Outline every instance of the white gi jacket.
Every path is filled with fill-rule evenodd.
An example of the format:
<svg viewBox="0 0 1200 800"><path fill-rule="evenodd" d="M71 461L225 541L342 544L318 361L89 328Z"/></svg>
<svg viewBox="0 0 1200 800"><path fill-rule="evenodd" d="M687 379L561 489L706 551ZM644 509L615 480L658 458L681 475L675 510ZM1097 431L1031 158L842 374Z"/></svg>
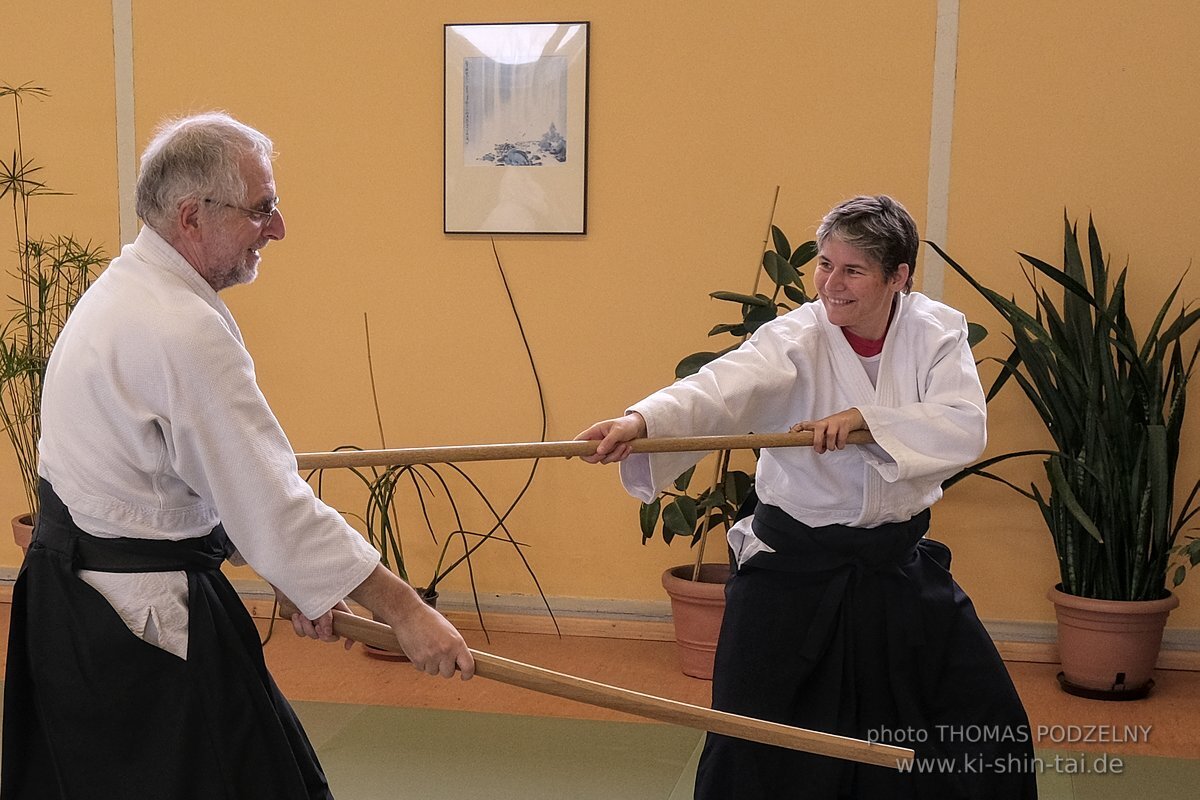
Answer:
<svg viewBox="0 0 1200 800"><path fill-rule="evenodd" d="M855 406L861 412L877 444L821 453L803 447L763 449L758 460L755 488L760 501L778 507L810 527L838 524L866 528L909 519L941 498L940 482L980 456L986 443L986 402L968 342L966 320L960 312L917 293L897 294L895 312L884 343L874 384L839 327L830 323L820 300L800 307L762 327L741 347L630 407L643 416L650 437L719 435L784 432L797 422L819 419ZM622 482L629 493L646 503L703 455L694 453L632 454L621 465ZM755 538L746 518L729 531L730 544L741 563L767 546Z"/></svg>
<svg viewBox="0 0 1200 800"><path fill-rule="evenodd" d="M144 226L135 242L125 248L82 297L57 342L49 362L43 398L39 474L51 483L80 528L95 536L178 540L206 535L219 521L244 560L313 619L326 611L366 579L380 559L377 551L301 480L291 446L257 386L253 364L229 309L199 274L156 232ZM187 626L187 584L184 572L124 574L83 572L79 575L103 593L135 634L186 658Z"/></svg>

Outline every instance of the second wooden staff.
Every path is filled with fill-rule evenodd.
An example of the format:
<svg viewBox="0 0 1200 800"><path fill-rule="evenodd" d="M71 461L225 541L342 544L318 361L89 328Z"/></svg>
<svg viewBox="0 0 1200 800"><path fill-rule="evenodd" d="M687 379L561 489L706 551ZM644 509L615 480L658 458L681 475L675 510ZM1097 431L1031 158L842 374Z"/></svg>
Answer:
<svg viewBox="0 0 1200 800"><path fill-rule="evenodd" d="M571 441L490 444L378 450L348 450L296 454L298 467L302 470L341 467L366 467L480 461L589 456L595 453L597 441ZM813 446L813 432L788 433L634 439L630 443L634 453L689 452L780 447ZM869 444L875 442L868 431L853 431L847 441L851 444Z"/></svg>
<svg viewBox="0 0 1200 800"><path fill-rule="evenodd" d="M557 672L471 649L478 676L535 691L668 723L722 734L791 749L897 769L914 757L912 750L745 717L642 693ZM402 652L392 629L387 625L344 612L334 611L334 630L338 635L385 650Z"/></svg>

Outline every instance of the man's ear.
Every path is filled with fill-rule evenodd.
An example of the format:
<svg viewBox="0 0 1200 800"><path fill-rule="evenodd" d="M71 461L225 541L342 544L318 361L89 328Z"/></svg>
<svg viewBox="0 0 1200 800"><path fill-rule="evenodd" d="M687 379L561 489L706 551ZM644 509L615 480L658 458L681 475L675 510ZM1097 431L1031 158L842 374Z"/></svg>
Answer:
<svg viewBox="0 0 1200 800"><path fill-rule="evenodd" d="M194 240L200 237L201 222L201 202L198 198L184 200L179 206L176 213L176 221L179 229L186 238Z"/></svg>
<svg viewBox="0 0 1200 800"><path fill-rule="evenodd" d="M901 263L894 274L895 281L902 290L907 285L910 277L911 267L908 263Z"/></svg>

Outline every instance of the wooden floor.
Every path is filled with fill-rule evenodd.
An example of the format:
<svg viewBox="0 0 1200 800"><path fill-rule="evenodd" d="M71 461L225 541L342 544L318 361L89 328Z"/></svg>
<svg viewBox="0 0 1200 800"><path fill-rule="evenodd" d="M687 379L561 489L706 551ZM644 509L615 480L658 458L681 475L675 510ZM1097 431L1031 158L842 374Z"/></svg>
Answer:
<svg viewBox="0 0 1200 800"><path fill-rule="evenodd" d="M269 632L266 620L259 620L268 665L286 696L293 700L363 705L469 711L517 715L632 722L639 718L478 678L470 681L429 677L406 664L367 656L360 645L348 652L339 644L324 644L296 637L288 624L280 622ZM1025 705L1039 747L1200 760L1200 671L1158 670L1154 690L1147 699L1125 702L1094 701L1067 695L1057 686L1057 665L1010 661L1007 665ZM709 704L711 683L681 674L674 644L669 642L522 633L492 632L488 643L481 632L463 631L472 648L613 685L699 705ZM1125 730L1127 725L1150 729L1145 741L1091 741ZM7 641L8 603L0 603L0 635Z"/></svg>
<svg viewBox="0 0 1200 800"><path fill-rule="evenodd" d="M302 700L589 719L635 721L639 718L489 681L430 678L407 665L366 656L359 646L347 653L342 647L296 638L287 625L277 625L265 648L269 666L287 697ZM1191 759L1200 758L1200 672L1163 670L1156 672L1156 686L1148 698L1139 701L1109 702L1084 699L1062 693L1056 678L1058 665L1009 662L1008 667L1028 712L1037 747ZM473 648L617 686L706 706L710 699L710 682L691 678L679 672L674 643L519 633L492 633L490 645L478 631L463 631ZM1145 742L1088 741L1122 734L1127 725L1150 729Z"/></svg>
<svg viewBox="0 0 1200 800"><path fill-rule="evenodd" d="M340 644L323 644L296 637L288 624L278 623L264 649L268 665L284 693L291 698L307 700L602 720L641 721L636 717L479 678L468 681L435 678L424 675L409 664L368 656L358 644L347 653ZM711 682L687 677L678 668L675 645L668 642L581 637L564 637L542 634L490 632L490 644L478 630L462 632L473 649L641 692L705 706L709 704ZM260 630L266 632L266 622L259 621Z"/></svg>

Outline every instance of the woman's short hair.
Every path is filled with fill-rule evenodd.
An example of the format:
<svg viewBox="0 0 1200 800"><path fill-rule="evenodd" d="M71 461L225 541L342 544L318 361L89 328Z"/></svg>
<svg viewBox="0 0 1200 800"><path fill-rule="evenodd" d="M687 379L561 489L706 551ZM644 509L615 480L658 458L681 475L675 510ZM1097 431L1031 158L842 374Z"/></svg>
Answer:
<svg viewBox="0 0 1200 800"><path fill-rule="evenodd" d="M832 236L881 262L887 277L893 275L901 264L909 264L909 274L905 292L911 289L915 269L919 238L915 222L901 203L886 195L869 196L861 195L842 202L826 214L816 233L818 246L822 246Z"/></svg>

